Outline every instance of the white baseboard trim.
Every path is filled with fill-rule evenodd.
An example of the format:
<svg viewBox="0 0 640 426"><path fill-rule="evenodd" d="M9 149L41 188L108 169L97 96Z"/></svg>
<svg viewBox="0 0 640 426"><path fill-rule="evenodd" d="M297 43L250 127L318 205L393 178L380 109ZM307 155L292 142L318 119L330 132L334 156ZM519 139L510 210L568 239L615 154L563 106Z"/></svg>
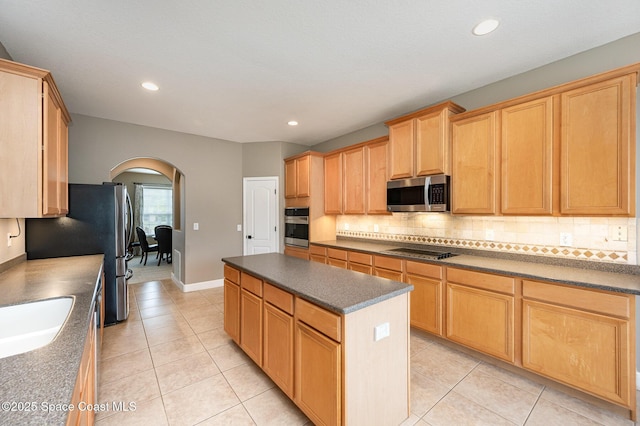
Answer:
<svg viewBox="0 0 640 426"><path fill-rule="evenodd" d="M172 279L174 282L182 292L189 292L208 289L220 287L223 287L224 283L224 279L220 279L189 284L185 284L176 279L172 273Z"/></svg>

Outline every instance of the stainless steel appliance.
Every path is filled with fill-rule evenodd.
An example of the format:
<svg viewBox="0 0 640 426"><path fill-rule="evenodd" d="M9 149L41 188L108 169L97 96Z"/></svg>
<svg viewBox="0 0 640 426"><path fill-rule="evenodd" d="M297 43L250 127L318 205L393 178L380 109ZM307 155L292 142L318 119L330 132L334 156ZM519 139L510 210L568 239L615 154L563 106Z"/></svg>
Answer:
<svg viewBox="0 0 640 426"><path fill-rule="evenodd" d="M309 244L309 208L295 207L297 208L285 208L285 245L308 248Z"/></svg>
<svg viewBox="0 0 640 426"><path fill-rule="evenodd" d="M435 175L431 176L421 177L416 178L399 180L392 180L387 183L387 210L391 212L446 212L450 210L450 177L447 175Z"/></svg>
<svg viewBox="0 0 640 426"><path fill-rule="evenodd" d="M67 217L44 219L26 219L25 232L27 259L35 259L95 254L104 254L104 271L105 275L104 288L105 324L114 324L127 319L129 311L129 304L127 286L127 279L133 275L127 267L127 246L131 238L132 224L131 206L125 185L107 182L101 185L77 184L69 184L69 212Z"/></svg>

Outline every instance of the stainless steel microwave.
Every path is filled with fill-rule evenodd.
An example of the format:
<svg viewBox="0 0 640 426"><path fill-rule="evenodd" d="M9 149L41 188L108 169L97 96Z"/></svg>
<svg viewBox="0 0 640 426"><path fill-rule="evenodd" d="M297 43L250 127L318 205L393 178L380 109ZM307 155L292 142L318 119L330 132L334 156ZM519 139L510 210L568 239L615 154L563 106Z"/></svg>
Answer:
<svg viewBox="0 0 640 426"><path fill-rule="evenodd" d="M408 179L387 181L387 210L391 212L448 212L450 209L450 176L446 175L435 175Z"/></svg>

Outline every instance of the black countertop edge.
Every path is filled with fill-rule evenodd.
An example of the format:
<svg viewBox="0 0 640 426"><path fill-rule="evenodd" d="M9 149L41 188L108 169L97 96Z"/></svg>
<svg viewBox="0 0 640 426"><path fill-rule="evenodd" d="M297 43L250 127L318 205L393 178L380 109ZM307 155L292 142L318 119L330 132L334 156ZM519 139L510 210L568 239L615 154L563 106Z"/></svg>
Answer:
<svg viewBox="0 0 640 426"><path fill-rule="evenodd" d="M351 241L361 243L374 244L391 248L403 247L408 248L431 250L446 251L455 254L462 254L483 257L534 263L556 266L561 266L573 268L593 270L631 275L640 275L640 265L619 264L615 263L574 259L567 259L541 255L513 253L507 253L498 251L453 247L445 245L434 245L405 243L382 240L375 240L360 238L337 236L335 242L347 242ZM310 244L332 247L331 241L320 241L318 242L311 242ZM388 253L378 253L385 255L392 255ZM402 257L399 253L397 257ZM361 251L357 249L352 250Z"/></svg>

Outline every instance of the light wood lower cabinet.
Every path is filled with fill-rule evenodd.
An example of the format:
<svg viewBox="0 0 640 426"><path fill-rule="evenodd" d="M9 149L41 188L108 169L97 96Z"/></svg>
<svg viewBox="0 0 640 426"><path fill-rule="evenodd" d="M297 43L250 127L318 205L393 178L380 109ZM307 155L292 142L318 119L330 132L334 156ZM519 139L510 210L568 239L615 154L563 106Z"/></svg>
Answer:
<svg viewBox="0 0 640 426"><path fill-rule="evenodd" d="M240 271L225 265L224 270L224 331L238 344L240 344Z"/></svg>
<svg viewBox="0 0 640 426"><path fill-rule="evenodd" d="M373 274L380 277L390 279L395 281L404 282L403 265L403 261L400 259L391 257L374 255L374 267Z"/></svg>
<svg viewBox="0 0 640 426"><path fill-rule="evenodd" d="M295 402L315 424L332 425L341 424L342 401L341 384L341 345L300 321L296 321L296 363Z"/></svg>
<svg viewBox="0 0 640 426"><path fill-rule="evenodd" d="M515 363L515 282L514 278L451 268L447 268L446 321L446 338L460 343L511 363Z"/></svg>
<svg viewBox="0 0 640 426"><path fill-rule="evenodd" d="M310 258L311 261L314 261L320 263L327 263L326 248L324 247L319 246L311 244L309 248Z"/></svg>
<svg viewBox="0 0 640 426"><path fill-rule="evenodd" d="M633 326L630 322L635 316L635 304L632 296L565 287L541 282L523 281L523 367L623 406L628 406L635 411L636 396L635 387L635 367Z"/></svg>
<svg viewBox="0 0 640 426"><path fill-rule="evenodd" d="M81 362L72 397L71 404L77 408L81 402L87 405L92 405L97 403L96 396L97 383L96 382L96 361L97 353L96 326L95 315L93 315L89 325ZM95 420L95 411L75 409L69 412L66 425L68 426L89 425L93 425Z"/></svg>
<svg viewBox="0 0 640 426"><path fill-rule="evenodd" d="M245 352L251 358L260 366L262 366L263 328L263 319L262 280L242 272L240 280L241 284L240 299L240 346Z"/></svg>
<svg viewBox="0 0 640 426"><path fill-rule="evenodd" d="M327 263L332 266L341 267L339 268L347 269L348 265L348 252L345 250L331 248L327 248Z"/></svg>
<svg viewBox="0 0 640 426"><path fill-rule="evenodd" d="M373 274L373 257L371 254L361 253L362 252L348 251L348 269L364 273L371 275Z"/></svg>
<svg viewBox="0 0 640 426"><path fill-rule="evenodd" d="M309 260L309 251L308 249L300 248L296 247L286 246L284 250L284 254L290 256L295 257L306 260Z"/></svg>
<svg viewBox="0 0 640 426"><path fill-rule="evenodd" d="M411 326L442 336L442 324L443 290L443 267L438 265L429 264L411 261L406 261L406 273L405 282L413 285L414 289L410 295L410 314Z"/></svg>

